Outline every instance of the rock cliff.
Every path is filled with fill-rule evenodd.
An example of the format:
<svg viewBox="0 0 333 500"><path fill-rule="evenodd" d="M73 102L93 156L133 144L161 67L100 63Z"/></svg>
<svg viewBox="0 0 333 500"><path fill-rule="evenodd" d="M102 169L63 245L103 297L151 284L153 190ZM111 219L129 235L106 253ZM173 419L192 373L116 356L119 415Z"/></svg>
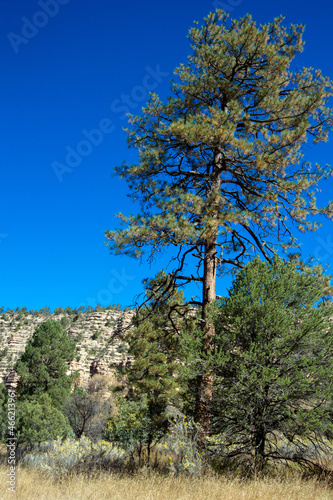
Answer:
<svg viewBox="0 0 333 500"><path fill-rule="evenodd" d="M85 388L93 374L111 375L113 371L110 365L114 363L122 363L130 361L127 355L127 347L122 338L123 332L130 327L133 310L124 311L116 307L115 308L83 311L62 310L55 313L38 311L34 313L22 310L5 312L0 314L0 367L0 378L8 386L14 386L16 382L16 375L13 369L14 364L24 351L27 343L38 325L48 319L54 319L60 322L69 335L75 340L77 347L77 356L69 367L69 372L78 370L80 374L77 384Z"/></svg>

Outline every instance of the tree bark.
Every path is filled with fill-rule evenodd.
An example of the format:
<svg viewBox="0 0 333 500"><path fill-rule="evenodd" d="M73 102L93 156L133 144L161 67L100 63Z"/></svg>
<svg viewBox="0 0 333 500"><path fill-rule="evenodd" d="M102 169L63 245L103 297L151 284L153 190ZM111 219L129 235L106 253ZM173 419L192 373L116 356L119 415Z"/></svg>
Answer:
<svg viewBox="0 0 333 500"><path fill-rule="evenodd" d="M202 318L204 321L205 334L204 335L203 350L213 352L214 348L215 326L208 316L207 309L210 303L212 303L216 298L216 239L205 245L204 279L203 286L203 299ZM211 406L213 394L213 372L209 370L200 375L199 385L198 402L197 406L198 410L199 422L203 430L203 435L201 440L204 444L205 438L210 432L211 414Z"/></svg>
<svg viewBox="0 0 333 500"><path fill-rule="evenodd" d="M255 455L255 460L254 469L255 473L261 473L264 467L265 457L265 434L264 430L262 426L260 426L256 429L254 437Z"/></svg>
<svg viewBox="0 0 333 500"><path fill-rule="evenodd" d="M210 304L216 300L216 287L217 255L218 217L219 205L213 201L209 211L212 212L212 221L216 223L212 233L205 241L204 246L204 263L203 286L202 311L202 318L204 322L204 334L203 349L205 352L209 351L214 352L215 326L208 313L208 308ZM213 373L210 368L200 375L198 383L198 391L196 408L199 422L203 431L200 437L200 443L204 446L206 438L210 433L211 421L211 411L213 395ZM215 162L213 167L211 188L209 194L219 193L221 188L220 171L220 155L215 156Z"/></svg>

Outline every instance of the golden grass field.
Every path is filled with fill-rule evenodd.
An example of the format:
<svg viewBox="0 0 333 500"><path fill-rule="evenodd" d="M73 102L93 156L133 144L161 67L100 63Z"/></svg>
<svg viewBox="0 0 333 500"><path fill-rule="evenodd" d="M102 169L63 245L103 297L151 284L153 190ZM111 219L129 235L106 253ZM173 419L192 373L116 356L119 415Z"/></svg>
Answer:
<svg viewBox="0 0 333 500"><path fill-rule="evenodd" d="M165 477L154 473L147 475L142 474L135 476L123 477L104 474L88 479L81 475L60 482L26 469L16 469L16 485L15 492L8 491L8 468L0 467L0 499L5 500L10 499L35 500L133 500L262 500L320 500L333 499L333 488L313 480L306 481L295 478L287 480L269 479L243 482L235 479L229 480L218 477L207 477L195 480L187 477Z"/></svg>

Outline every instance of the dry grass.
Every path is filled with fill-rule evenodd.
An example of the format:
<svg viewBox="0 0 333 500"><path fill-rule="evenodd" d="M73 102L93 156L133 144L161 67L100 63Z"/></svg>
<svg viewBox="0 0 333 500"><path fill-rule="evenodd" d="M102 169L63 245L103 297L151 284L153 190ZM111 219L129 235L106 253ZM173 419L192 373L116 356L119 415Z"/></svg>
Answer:
<svg viewBox="0 0 333 500"><path fill-rule="evenodd" d="M229 500L322 500L333 499L333 490L324 484L313 481L302 481L298 479L293 479L283 481L275 479L265 480L256 480L245 482L214 477L195 480L186 477L165 477L155 474L145 477L141 475L130 477L121 477L104 474L89 480L82 476L78 476L58 482L46 477L27 470L17 470L15 493L8 491L7 475L8 469L1 467L0 472L0 499L5 500L9 499L40 500L130 500Z"/></svg>

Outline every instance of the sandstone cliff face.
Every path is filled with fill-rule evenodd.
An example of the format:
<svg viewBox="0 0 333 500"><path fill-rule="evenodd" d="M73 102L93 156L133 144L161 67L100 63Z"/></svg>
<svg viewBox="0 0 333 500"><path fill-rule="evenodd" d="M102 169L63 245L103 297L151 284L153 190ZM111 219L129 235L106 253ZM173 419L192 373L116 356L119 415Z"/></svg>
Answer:
<svg viewBox="0 0 333 500"><path fill-rule="evenodd" d="M133 310L123 311L116 308L104 310L93 310L85 312L63 312L58 314L48 313L31 314L27 311L7 312L0 315L0 351L5 354L0 361L0 379L8 386L15 386L17 380L13 367L17 360L25 350L25 346L39 324L48 319L54 319L60 322L64 328L75 341L77 346L77 356L69 367L69 373L77 370L81 373L76 385L86 387L91 377L96 374L107 375L112 375L113 371L110 365L114 363L125 363L130 361L126 353L128 348L122 339L123 332L130 327Z"/></svg>

